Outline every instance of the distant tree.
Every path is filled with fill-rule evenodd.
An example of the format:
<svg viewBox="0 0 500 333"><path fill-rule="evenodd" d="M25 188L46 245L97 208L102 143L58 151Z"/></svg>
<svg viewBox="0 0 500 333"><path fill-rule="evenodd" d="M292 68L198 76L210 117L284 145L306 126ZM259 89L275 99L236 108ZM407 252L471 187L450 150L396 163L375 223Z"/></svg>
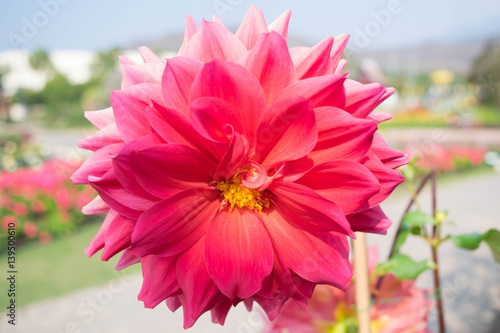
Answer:
<svg viewBox="0 0 500 333"><path fill-rule="evenodd" d="M101 80L111 74L116 68L118 61L118 57L120 53L120 50L116 48L110 49L112 50L97 53L95 58L93 62L90 67L91 73L93 79Z"/></svg>
<svg viewBox="0 0 500 333"><path fill-rule="evenodd" d="M479 97L482 103L500 105L500 41L491 41L485 48L484 50L477 58L474 62L471 73L469 76L469 81L478 85L479 89Z"/></svg>
<svg viewBox="0 0 500 333"><path fill-rule="evenodd" d="M55 73L55 69L50 59L50 57L47 51L41 49L36 51L29 57L29 62L31 67L35 70L47 73L48 75L52 75Z"/></svg>

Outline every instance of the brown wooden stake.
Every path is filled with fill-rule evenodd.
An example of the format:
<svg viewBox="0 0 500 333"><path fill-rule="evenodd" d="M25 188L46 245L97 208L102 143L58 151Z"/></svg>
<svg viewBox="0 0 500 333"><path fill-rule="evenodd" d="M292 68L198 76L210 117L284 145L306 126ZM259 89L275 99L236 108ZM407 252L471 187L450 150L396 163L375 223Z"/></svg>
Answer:
<svg viewBox="0 0 500 333"><path fill-rule="evenodd" d="M367 252L366 237L364 233L356 232L356 238L353 242L354 260L355 288L356 307L359 326L358 333L370 333L370 298L369 275Z"/></svg>

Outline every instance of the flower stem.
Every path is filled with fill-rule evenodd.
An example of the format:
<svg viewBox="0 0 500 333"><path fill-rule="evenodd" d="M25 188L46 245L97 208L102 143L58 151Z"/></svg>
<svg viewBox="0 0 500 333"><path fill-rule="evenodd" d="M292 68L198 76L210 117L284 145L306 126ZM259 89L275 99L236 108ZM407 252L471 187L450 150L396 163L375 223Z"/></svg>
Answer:
<svg viewBox="0 0 500 333"><path fill-rule="evenodd" d="M356 232L356 237L353 241L355 277L355 292L356 306L358 321L358 333L370 333L370 299L369 276L369 272L367 256L366 235L361 232Z"/></svg>
<svg viewBox="0 0 500 333"><path fill-rule="evenodd" d="M439 333L445 333L444 308L443 308L441 288L440 282L439 271L439 264L438 257L437 248L441 240L441 229L440 222L436 222L433 227L432 239L435 241L431 243L432 259L436 265L436 268L433 272L433 277L436 296L437 309L438 319L438 323ZM432 212L434 219L436 219L437 211L437 196L436 183L437 173L434 169L432 172Z"/></svg>

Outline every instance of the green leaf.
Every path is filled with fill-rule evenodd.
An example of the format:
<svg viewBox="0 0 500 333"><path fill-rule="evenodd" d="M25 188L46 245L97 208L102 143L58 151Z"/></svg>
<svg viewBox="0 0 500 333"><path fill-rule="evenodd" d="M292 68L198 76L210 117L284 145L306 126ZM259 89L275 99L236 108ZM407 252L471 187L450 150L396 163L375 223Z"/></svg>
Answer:
<svg viewBox="0 0 500 333"><path fill-rule="evenodd" d="M493 256L496 261L500 263L500 231L499 231L495 229L490 229L489 231L484 234L484 238L483 239L489 246L492 252Z"/></svg>
<svg viewBox="0 0 500 333"><path fill-rule="evenodd" d="M401 247L405 242L409 233L409 231L404 229L401 229L399 234L395 243L394 249L394 253L398 253Z"/></svg>
<svg viewBox="0 0 500 333"><path fill-rule="evenodd" d="M426 213L419 211L411 211L406 214L403 219L402 223L406 228L410 229L423 226L428 223L433 224L434 220L432 216Z"/></svg>
<svg viewBox="0 0 500 333"><path fill-rule="evenodd" d="M398 279L403 280L411 280L415 279L423 272L428 269L435 269L436 267L435 263L428 259L423 261L417 262L405 255L397 253L391 258L388 261L380 263L376 268L374 272L378 275L384 275L390 272L394 274Z"/></svg>
<svg viewBox="0 0 500 333"><path fill-rule="evenodd" d="M455 236L450 236L454 244L459 247L470 250L474 250L478 248L481 242L483 241L489 246L495 260L500 263L500 231L495 229L491 229L483 234L475 233L459 235Z"/></svg>
<svg viewBox="0 0 500 333"><path fill-rule="evenodd" d="M483 234L476 233L472 233L470 234L466 234L455 236L451 236L451 238L454 244L459 247L470 250L474 250L478 248L480 244L483 240Z"/></svg>

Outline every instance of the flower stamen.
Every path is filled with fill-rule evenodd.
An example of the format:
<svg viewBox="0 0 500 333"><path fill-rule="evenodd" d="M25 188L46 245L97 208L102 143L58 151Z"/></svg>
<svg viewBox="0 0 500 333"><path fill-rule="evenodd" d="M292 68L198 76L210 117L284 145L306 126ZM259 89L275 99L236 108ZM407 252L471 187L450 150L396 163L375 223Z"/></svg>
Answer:
<svg viewBox="0 0 500 333"><path fill-rule="evenodd" d="M270 203L268 195L269 194L244 186L241 181L242 177L241 173L237 173L231 180L231 182L222 181L217 183L217 188L221 191L221 195L224 199L221 206L221 210L230 203L230 211L232 211L235 205L241 208L245 207L251 210L257 209L261 215L263 207L269 207Z"/></svg>

